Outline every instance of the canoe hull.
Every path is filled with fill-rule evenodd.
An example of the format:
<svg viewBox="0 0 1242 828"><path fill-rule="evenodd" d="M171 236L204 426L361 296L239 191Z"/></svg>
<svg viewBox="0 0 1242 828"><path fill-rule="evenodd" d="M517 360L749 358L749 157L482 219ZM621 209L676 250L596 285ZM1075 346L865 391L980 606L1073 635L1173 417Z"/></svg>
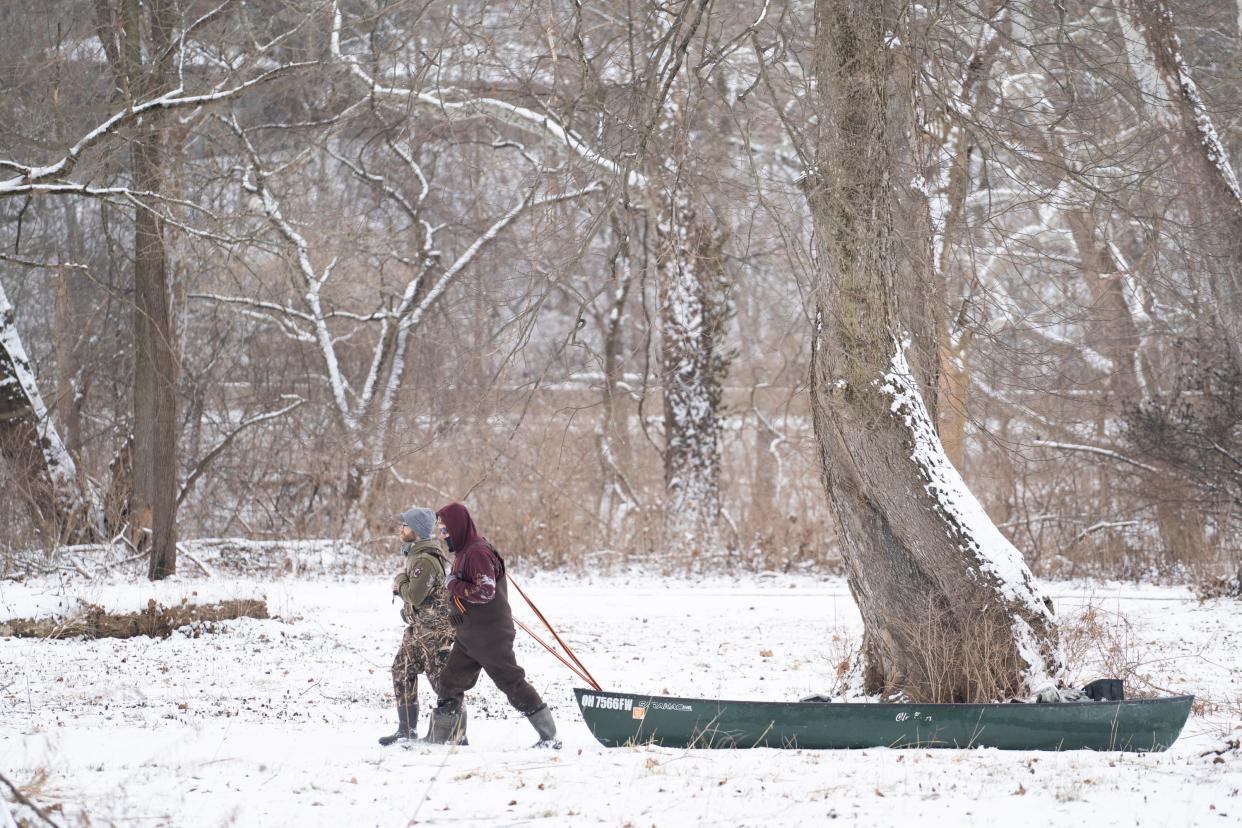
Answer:
<svg viewBox="0 0 1242 828"><path fill-rule="evenodd" d="M646 744L686 748L742 748L839 749L883 747L906 748L956 748L987 747L1017 750L1105 750L1138 752L1163 751L1176 740L1190 712L1194 696L1114 702L1073 702L1053 704L840 704L737 701L601 692L578 688L574 692L583 718L595 737L607 747Z"/></svg>

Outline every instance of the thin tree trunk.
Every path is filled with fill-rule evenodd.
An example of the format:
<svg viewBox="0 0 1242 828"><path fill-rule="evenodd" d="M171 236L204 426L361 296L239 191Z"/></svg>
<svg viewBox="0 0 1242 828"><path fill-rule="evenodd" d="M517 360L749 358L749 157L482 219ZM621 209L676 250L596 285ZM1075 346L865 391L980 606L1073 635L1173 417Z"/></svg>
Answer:
<svg viewBox="0 0 1242 828"><path fill-rule="evenodd" d="M623 336L627 327L626 307L634 276L628 219L624 215L612 217L612 229L616 246L610 264L610 285L606 309L600 321L603 349L602 416L597 440L601 477L598 511L601 521L615 530L630 511L639 506L623 470L621 459L629 454L629 417L624 408L624 396L621 390Z"/></svg>
<svg viewBox="0 0 1242 828"><path fill-rule="evenodd" d="M972 53L967 61L953 101L942 110L940 146L934 148L933 164L939 184L932 196L933 253L939 291L944 293L946 311L956 302L961 302L961 313L945 313L939 325L940 335L937 405L938 425L946 454L959 472L965 472L967 459L966 428L969 415L969 350L972 339L965 313L969 299L968 275L954 254L966 227L967 201L972 190L971 167L976 150L975 142L967 127L975 113L987 112L995 102L996 90L990 79L1002 39L997 33L1009 0L989 0L985 5Z"/></svg>
<svg viewBox="0 0 1242 828"><path fill-rule="evenodd" d="M149 577L155 581L173 573L176 567L176 500L179 487L178 472L176 397L177 367L174 326L170 306L169 273L162 220L149 209L139 208L135 213L133 334L135 351L133 445L133 486L128 513L134 545L150 544ZM112 67L117 87L132 101L166 88L171 76L172 38L179 16L174 0L156 0L142 4L137 0L120 0L115 4L100 0L96 3L99 38ZM159 194L162 188L163 112L155 109L145 115L132 136L131 164L134 190Z"/></svg>
<svg viewBox="0 0 1242 828"><path fill-rule="evenodd" d="M1052 688L1061 663L1050 605L1039 593L1021 556L994 526L944 454L926 400L934 400L938 346L930 222L925 201L903 183L912 180L908 99L912 68L894 35L915 52L892 3L817 1L815 67L819 116L816 169L803 180L812 214L818 254L811 390L813 422L827 491L839 524L849 583L864 621L860 683L869 692L900 692L915 700L953 701L1017 696Z"/></svg>
<svg viewBox="0 0 1242 828"><path fill-rule="evenodd" d="M1128 298L1124 266L1101 240L1094 216L1087 210L1072 210L1066 216L1079 254L1082 276L1092 296L1093 308L1098 312L1088 330L1088 342L1098 352L1109 358L1113 365L1109 380L1113 411L1128 416L1151 398L1151 372L1145 357L1146 348ZM1148 490L1155 503L1155 519L1167 559L1172 562L1191 565L1203 562L1207 555L1206 519L1195 505L1199 498L1181 475L1175 469L1164 471L1148 480Z"/></svg>
<svg viewBox="0 0 1242 828"><path fill-rule="evenodd" d="M148 210L138 210L135 222L135 292L134 325L135 355L134 406L135 461L134 470L134 502L129 509L137 530L150 530L149 578L156 581L176 572L176 497L178 489L177 422L175 335L169 299L168 272L162 222ZM142 191L158 192L161 184L158 116L145 135L136 140L133 157L135 186Z"/></svg>
<svg viewBox="0 0 1242 828"><path fill-rule="evenodd" d="M58 408L65 427L66 446L73 457L79 457L83 447L82 424L82 409L85 399L85 391L78 354L82 334L80 330L79 295L83 278L78 276L73 268L61 268L57 274L56 293L53 321L58 380ZM77 203L67 203L65 207L69 254L74 261L80 261L83 250Z"/></svg>
<svg viewBox="0 0 1242 828"><path fill-rule="evenodd" d="M946 455L960 473L965 473L967 460L966 430L969 408L970 375L968 362L970 335L967 330L959 330L956 335L946 325L942 325L937 395L938 428Z"/></svg>
<svg viewBox="0 0 1242 828"><path fill-rule="evenodd" d="M1094 350L1108 358L1114 365L1109 378L1110 391L1117 410L1138 405L1145 395L1143 389L1144 377L1137 364L1140 347L1138 331L1123 292L1123 280L1112 255L1100 239L1095 218L1089 211L1080 209L1067 211L1066 219L1078 252L1081 275L1092 300L1094 313L1092 324L1087 327L1087 342Z"/></svg>

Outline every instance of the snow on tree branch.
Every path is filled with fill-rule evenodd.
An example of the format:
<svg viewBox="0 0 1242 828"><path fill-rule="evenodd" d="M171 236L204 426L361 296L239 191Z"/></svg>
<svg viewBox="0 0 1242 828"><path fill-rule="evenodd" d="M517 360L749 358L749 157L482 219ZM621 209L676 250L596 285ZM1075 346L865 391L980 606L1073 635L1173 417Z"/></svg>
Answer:
<svg viewBox="0 0 1242 828"><path fill-rule="evenodd" d="M334 58L346 64L352 74L364 82L374 96L402 98L450 114L459 113L485 116L529 130L541 131L571 152L594 166L610 174L624 177L629 187L646 188L646 178L639 172L627 169L621 164L607 157L550 115L544 114L494 98L484 97L472 97L454 101L431 93L393 86L382 85L363 68L355 56L343 54L341 46L342 15L338 3L333 2L334 21L331 37L331 52Z"/></svg>
<svg viewBox="0 0 1242 828"><path fill-rule="evenodd" d="M1110 458L1157 475L1160 471L1154 467L1129 458L1113 450L1087 445L1066 443L1046 440L1035 440L1032 444L1038 447L1057 449L1067 451L1089 453Z"/></svg>
<svg viewBox="0 0 1242 828"><path fill-rule="evenodd" d="M417 324L422 315L446 288L451 280L474 260L478 253L521 215L532 208L564 202L603 192L605 189L601 182L596 181L585 187L571 191L535 198L529 192L522 201L494 223L481 235L448 267L414 310L401 324L402 329L407 329Z"/></svg>
<svg viewBox="0 0 1242 828"><path fill-rule="evenodd" d="M20 429L22 442L27 443L42 460L38 484L48 489L47 493L53 508L47 516L59 519L84 519L97 531L102 529L102 514L90 491L80 486L77 467L56 428L40 391L31 362L15 324L15 312L0 284L0 354L3 358L3 369L0 373L0 394L3 398L6 429Z"/></svg>
<svg viewBox="0 0 1242 828"><path fill-rule="evenodd" d="M131 194L126 188L92 188L83 184L59 184L60 180L69 174L85 152L121 127L139 118L146 112L200 107L233 98L248 90L299 69L317 65L319 61L304 61L277 66L250 80L231 87L197 95L186 95L181 87L117 112L86 134L58 161L47 165L31 166L0 159L0 166L20 172L18 176L0 182L0 198L34 193Z"/></svg>

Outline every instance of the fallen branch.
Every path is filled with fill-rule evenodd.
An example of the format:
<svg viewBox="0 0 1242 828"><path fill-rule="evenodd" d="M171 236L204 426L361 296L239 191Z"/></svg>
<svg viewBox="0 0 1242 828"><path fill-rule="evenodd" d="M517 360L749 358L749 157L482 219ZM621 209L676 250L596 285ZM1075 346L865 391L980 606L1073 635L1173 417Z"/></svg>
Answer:
<svg viewBox="0 0 1242 828"><path fill-rule="evenodd" d="M173 607L161 607L152 598L144 611L135 613L111 614L98 606L90 606L83 615L66 618L14 619L0 624L0 635L18 637L57 639L79 637L91 639L104 638L129 638L138 636L167 637L176 629L187 625L232 620L245 617L261 619L269 618L265 600L258 599L228 600L212 604L196 605L185 602Z"/></svg>

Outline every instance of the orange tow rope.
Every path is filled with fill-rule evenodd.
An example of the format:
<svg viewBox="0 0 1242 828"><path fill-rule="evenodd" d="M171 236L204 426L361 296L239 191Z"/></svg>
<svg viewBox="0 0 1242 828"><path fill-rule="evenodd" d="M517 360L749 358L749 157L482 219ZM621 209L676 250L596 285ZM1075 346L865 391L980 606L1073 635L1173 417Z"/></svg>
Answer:
<svg viewBox="0 0 1242 828"><path fill-rule="evenodd" d="M580 679L597 691L602 692L602 689L589 677L552 647L544 641L533 631L521 621L515 618L515 623L561 662Z"/></svg>
<svg viewBox="0 0 1242 828"><path fill-rule="evenodd" d="M602 692L602 688L575 654L554 629L543 614L534 604L508 572L506 576L532 610L572 661L572 664L558 652L539 637L523 623L515 618L515 623L564 664L577 676L582 679L594 690Z"/></svg>

